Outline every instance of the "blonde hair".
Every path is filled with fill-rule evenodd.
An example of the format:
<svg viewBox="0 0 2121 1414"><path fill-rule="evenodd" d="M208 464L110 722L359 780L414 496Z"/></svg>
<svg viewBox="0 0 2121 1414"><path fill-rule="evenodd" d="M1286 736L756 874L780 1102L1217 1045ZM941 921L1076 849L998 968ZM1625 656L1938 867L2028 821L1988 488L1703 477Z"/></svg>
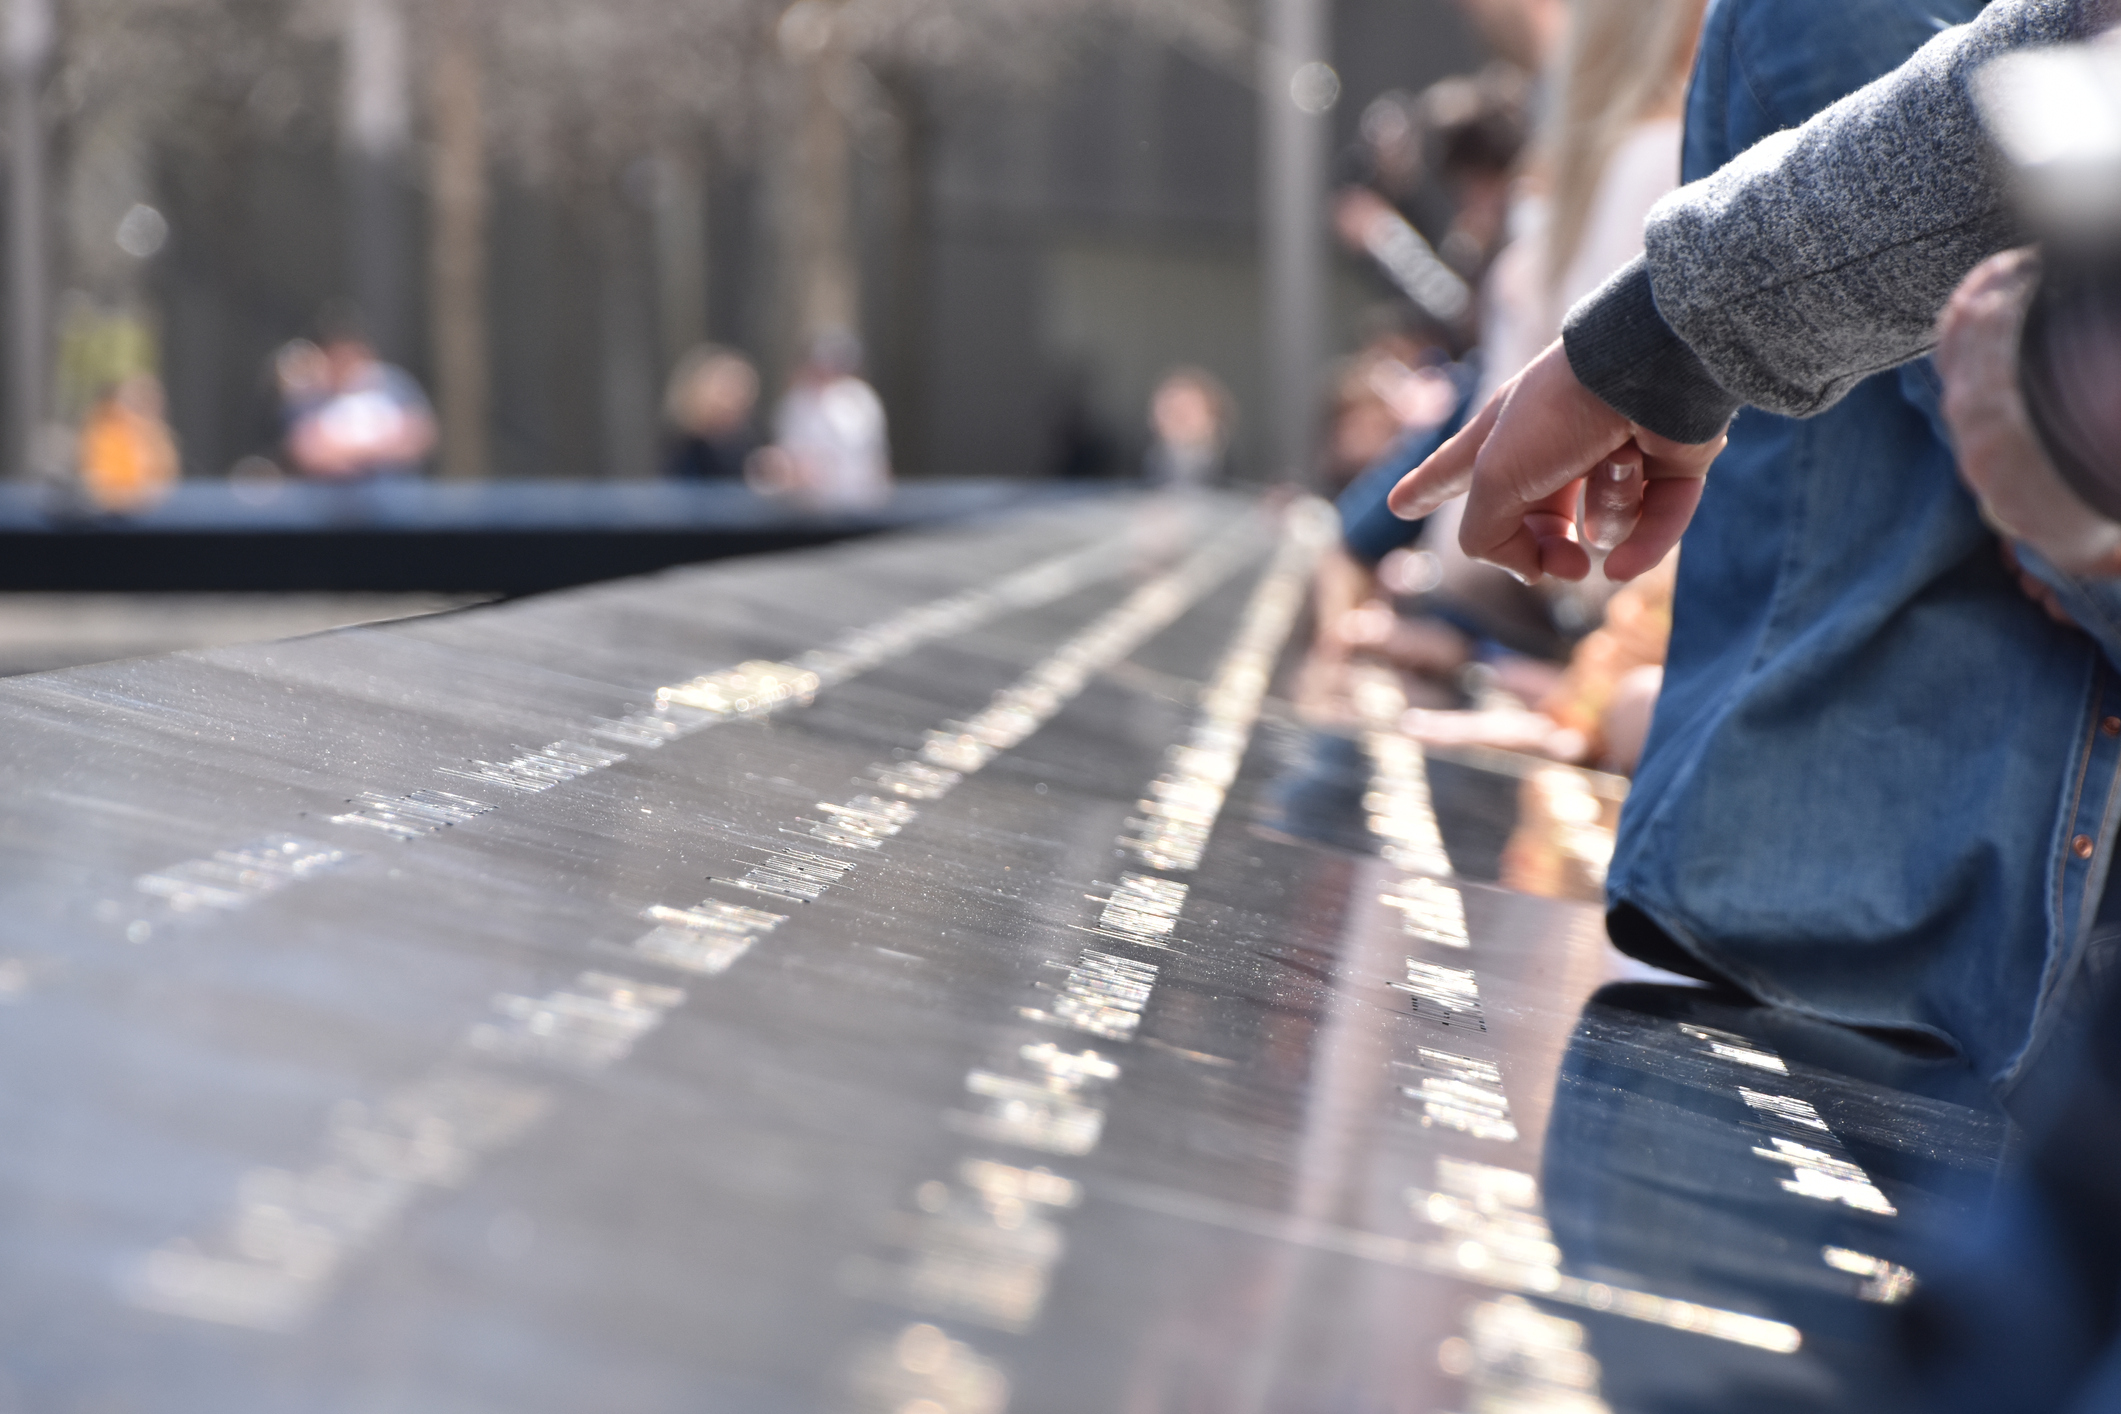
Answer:
<svg viewBox="0 0 2121 1414"><path fill-rule="evenodd" d="M1634 127L1647 119L1676 111L1682 103L1706 0L1574 0L1539 155L1550 197L1545 276L1549 292L1557 290L1583 239L1602 177L1613 154Z"/></svg>

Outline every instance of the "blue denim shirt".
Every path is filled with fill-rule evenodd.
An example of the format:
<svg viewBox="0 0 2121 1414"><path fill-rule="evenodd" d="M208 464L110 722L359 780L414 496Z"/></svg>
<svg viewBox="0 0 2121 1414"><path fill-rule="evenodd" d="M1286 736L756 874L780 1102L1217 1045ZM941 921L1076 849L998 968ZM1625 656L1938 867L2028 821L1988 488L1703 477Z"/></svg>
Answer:
<svg viewBox="0 0 2121 1414"><path fill-rule="evenodd" d="M1837 1021L1923 1032L1961 1048L1984 1075L2006 1087L2018 1077L2076 967L2113 844L2121 700L2107 657L2088 635L2052 622L2020 593L1955 473L1928 361L1868 379L1831 411L1804 422L1742 411L1684 540L1665 685L1607 878L1611 903L1636 907L1688 952L1758 996ZM1712 0L1688 100L1683 175L1694 179L1895 66L1941 27L1972 18L1978 0ZM2073 584L2064 595L2111 648L2121 640L2112 592Z"/></svg>

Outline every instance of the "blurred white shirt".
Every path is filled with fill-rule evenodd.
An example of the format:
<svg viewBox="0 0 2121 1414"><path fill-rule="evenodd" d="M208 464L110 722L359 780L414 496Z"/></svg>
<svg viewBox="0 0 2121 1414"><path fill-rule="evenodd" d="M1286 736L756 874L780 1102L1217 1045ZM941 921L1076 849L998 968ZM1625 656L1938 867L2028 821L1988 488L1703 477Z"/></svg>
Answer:
<svg viewBox="0 0 2121 1414"><path fill-rule="evenodd" d="M1602 174L1577 248L1555 289L1546 287L1548 204L1542 196L1520 197L1511 210L1512 240L1490 267L1484 294L1482 385L1477 395L1481 402L1558 338L1567 311L1643 251L1646 217L1653 204L1679 185L1683 126L1678 118L1642 122L1617 145Z"/></svg>
<svg viewBox="0 0 2121 1414"><path fill-rule="evenodd" d="M820 385L799 384L789 390L775 410L775 441L795 463L802 482L800 494L818 509L836 511L871 509L889 499L891 484L885 411L875 391L861 378L847 374Z"/></svg>

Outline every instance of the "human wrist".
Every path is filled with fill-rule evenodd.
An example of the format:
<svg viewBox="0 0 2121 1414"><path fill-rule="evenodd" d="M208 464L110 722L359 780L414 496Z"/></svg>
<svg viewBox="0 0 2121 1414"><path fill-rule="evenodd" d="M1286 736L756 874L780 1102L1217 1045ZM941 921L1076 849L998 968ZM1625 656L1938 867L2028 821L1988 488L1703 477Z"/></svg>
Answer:
<svg viewBox="0 0 2121 1414"><path fill-rule="evenodd" d="M1720 434L1740 405L1717 381L1658 311L1646 261L1640 256L1570 310L1561 336L1572 372L1584 388L1631 423L1678 443L1709 443Z"/></svg>

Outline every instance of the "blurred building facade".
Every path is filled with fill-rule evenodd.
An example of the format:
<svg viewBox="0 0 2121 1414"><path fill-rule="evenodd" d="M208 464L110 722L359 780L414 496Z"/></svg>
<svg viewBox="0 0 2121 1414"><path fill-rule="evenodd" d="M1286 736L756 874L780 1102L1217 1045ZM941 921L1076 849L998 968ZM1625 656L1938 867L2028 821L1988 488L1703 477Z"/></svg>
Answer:
<svg viewBox="0 0 2121 1414"><path fill-rule="evenodd" d="M1259 99L1242 63L1111 23L1040 82L1002 83L960 73L863 70L847 124L859 329L888 412L901 476L1116 474L1138 467L1150 390L1173 363L1206 367L1236 395L1235 467L1253 473L1262 373L1259 259ZM419 68L389 52L404 36L359 34L352 23L247 82L188 96L182 122L117 138L130 188L166 220L167 234L139 269L187 475L216 475L273 444L269 357L333 301L356 297L380 352L434 388L442 377L430 302L437 279L466 279L433 252L437 191L454 191L432 127L448 104L443 94L364 94L357 64ZM660 460L662 380L677 357L704 337L755 353L776 390L802 337L787 313L788 209L768 157L771 134L742 150L714 139L533 173L483 155L481 283L487 418L477 470L510 477L652 476ZM1335 0L1331 47L1344 92L1331 118L1336 142L1347 142L1368 99L1476 66L1486 51L1449 0ZM1335 317L1344 330L1384 289L1369 272L1345 261L1335 269ZM93 248L97 221L71 246Z"/></svg>

